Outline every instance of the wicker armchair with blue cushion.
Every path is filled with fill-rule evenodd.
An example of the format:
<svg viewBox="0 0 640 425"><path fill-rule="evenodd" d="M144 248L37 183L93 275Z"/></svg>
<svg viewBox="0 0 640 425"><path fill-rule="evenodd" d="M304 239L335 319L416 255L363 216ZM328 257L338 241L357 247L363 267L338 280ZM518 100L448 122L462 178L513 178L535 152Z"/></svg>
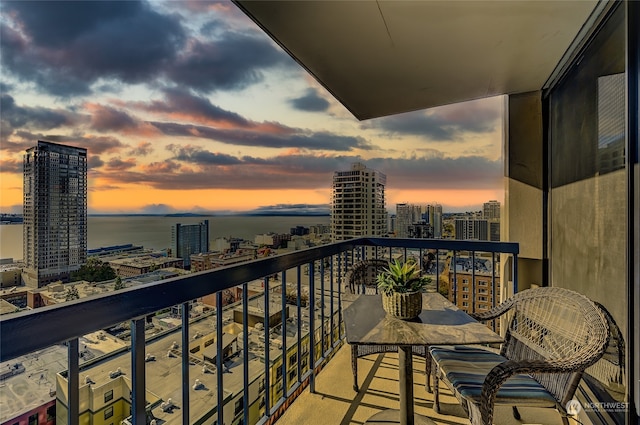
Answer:
<svg viewBox="0 0 640 425"><path fill-rule="evenodd" d="M376 276L385 268L389 266L389 261L380 259L370 259L355 263L345 275L346 290L353 294L378 294ZM351 344L351 352L352 370L354 378L353 390L359 392L358 380L357 359L371 354L388 353L397 353L399 348L395 345L373 345ZM425 359L425 366L426 384L427 390L430 390L430 357L428 354L428 346L414 346L412 349L414 355L417 355Z"/></svg>
<svg viewBox="0 0 640 425"><path fill-rule="evenodd" d="M442 379L457 397L467 412L473 425L492 425L495 404L513 405L514 416L519 419L518 406L548 407L557 409L562 416L564 424L568 424L565 407L572 398L585 369L601 358L608 344L610 334L608 320L598 306L583 295L563 288L545 287L527 290L517 294L489 311L472 315L479 320L491 320L506 314L509 324L506 330L505 340L499 353L473 346L435 346L430 348L434 369L435 411L440 410L438 380Z"/></svg>

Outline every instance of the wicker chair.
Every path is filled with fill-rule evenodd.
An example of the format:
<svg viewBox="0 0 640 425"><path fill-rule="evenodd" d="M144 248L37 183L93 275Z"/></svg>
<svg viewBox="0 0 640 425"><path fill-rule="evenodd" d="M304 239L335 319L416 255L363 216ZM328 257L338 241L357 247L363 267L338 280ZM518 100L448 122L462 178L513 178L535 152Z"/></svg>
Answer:
<svg viewBox="0 0 640 425"><path fill-rule="evenodd" d="M490 320L507 313L509 320L509 325L499 354L478 347L466 346L432 347L430 350L434 366L435 410L439 412L438 379L443 379L459 400L469 415L472 424L489 425L493 423L494 404L556 408L562 415L564 424L568 424L565 407L572 398L585 369L595 363L603 354L608 344L610 332L607 319L600 308L583 295L563 288L546 287L523 291L487 312L477 313L473 316L479 320ZM514 406L514 417L520 417Z"/></svg>
<svg viewBox="0 0 640 425"><path fill-rule="evenodd" d="M345 274L346 290L353 294L378 294L376 280L376 276L385 268L390 264L387 260L375 259L371 259L358 262ZM354 378L353 390L359 392L357 365L357 359L371 354L388 353L392 352L397 353L399 348L395 345L367 345L351 344L351 352L352 370ZM430 357L428 353L428 346L414 346L412 349L414 355L417 355L425 359L426 388L430 391L430 383L429 379L431 370L431 366Z"/></svg>

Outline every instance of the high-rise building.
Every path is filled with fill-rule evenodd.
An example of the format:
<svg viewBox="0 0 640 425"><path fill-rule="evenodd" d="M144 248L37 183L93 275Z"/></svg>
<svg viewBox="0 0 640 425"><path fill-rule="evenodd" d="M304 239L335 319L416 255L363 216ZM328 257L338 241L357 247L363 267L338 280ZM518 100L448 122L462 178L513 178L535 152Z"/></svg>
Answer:
<svg viewBox="0 0 640 425"><path fill-rule="evenodd" d="M486 241L489 240L489 229L488 220L472 219L455 219L455 239L462 240L482 240Z"/></svg>
<svg viewBox="0 0 640 425"><path fill-rule="evenodd" d="M38 140L37 145L27 150L23 162L23 260L25 264L25 281L28 285L40 287L59 280L69 281L71 273L79 269L87 257L87 150Z"/></svg>
<svg viewBox="0 0 640 425"><path fill-rule="evenodd" d="M483 204L483 216L482 218L487 220L500 219L500 203L496 200L491 200Z"/></svg>
<svg viewBox="0 0 640 425"><path fill-rule="evenodd" d="M409 233L409 228L413 222L413 205L405 203L401 203L396 205L396 220L395 233L396 237L401 238L407 238Z"/></svg>
<svg viewBox="0 0 640 425"><path fill-rule="evenodd" d="M333 191L330 222L333 241L345 240L365 236L387 236L387 212L385 208L385 194L386 176L381 172L367 168L362 163L353 163L349 171L335 171L333 178Z"/></svg>
<svg viewBox="0 0 640 425"><path fill-rule="evenodd" d="M172 227L172 255L184 259L184 268L188 269L190 266L190 255L209 252L209 221L205 220L197 224L177 224Z"/></svg>
<svg viewBox="0 0 640 425"><path fill-rule="evenodd" d="M438 204L431 205L427 205L425 215L425 220L432 226L434 238L442 238L442 230L443 226L442 217L442 205Z"/></svg>

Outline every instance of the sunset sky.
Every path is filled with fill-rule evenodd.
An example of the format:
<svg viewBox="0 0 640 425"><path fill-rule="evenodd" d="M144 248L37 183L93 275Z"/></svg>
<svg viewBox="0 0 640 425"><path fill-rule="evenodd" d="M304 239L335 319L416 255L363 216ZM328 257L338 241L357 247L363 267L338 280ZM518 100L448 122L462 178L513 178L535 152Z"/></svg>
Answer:
<svg viewBox="0 0 640 425"><path fill-rule="evenodd" d="M89 213L244 211L291 204L327 205L330 201L333 171L349 168L354 161L387 174L387 209L394 210L397 202L441 203L446 211L474 210L490 199L502 200L502 98L493 98L359 122L233 4L195 1L139 2L12 2L0 2L1 103L0 108L0 212L22 212L22 154L40 139L89 149Z"/></svg>

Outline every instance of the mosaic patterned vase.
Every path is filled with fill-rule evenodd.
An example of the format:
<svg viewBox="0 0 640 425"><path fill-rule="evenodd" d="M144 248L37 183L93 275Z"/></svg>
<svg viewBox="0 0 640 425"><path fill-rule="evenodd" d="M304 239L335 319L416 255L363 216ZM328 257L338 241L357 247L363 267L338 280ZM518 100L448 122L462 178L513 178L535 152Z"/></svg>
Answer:
<svg viewBox="0 0 640 425"><path fill-rule="evenodd" d="M393 293L389 295L382 293L382 304L385 311L390 315L399 319L408 320L419 316L422 310L422 292L410 292L408 293Z"/></svg>

